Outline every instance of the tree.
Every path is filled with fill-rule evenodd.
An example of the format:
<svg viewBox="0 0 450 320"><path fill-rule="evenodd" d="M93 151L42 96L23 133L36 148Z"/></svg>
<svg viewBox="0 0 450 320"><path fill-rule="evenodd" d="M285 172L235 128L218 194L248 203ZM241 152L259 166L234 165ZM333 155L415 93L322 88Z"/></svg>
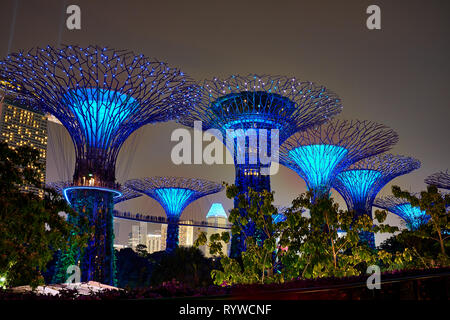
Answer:
<svg viewBox="0 0 450 320"><path fill-rule="evenodd" d="M119 287L123 288L127 287L131 288L144 287L148 286L150 283L150 279L152 267L151 263L148 258L130 248L124 248L119 251L115 251L115 255L117 258L117 282Z"/></svg>
<svg viewBox="0 0 450 320"><path fill-rule="evenodd" d="M368 215L363 215L355 219L352 211L340 210L338 204L331 198L324 197L316 199L312 202L312 194L308 192L294 200L291 208L286 211L286 221L282 223L284 230L280 239L280 246L288 248L281 258L285 275L289 279L296 278L339 277L360 275L365 272L367 266L383 263L387 267L393 268L402 264L404 260L410 260L410 254L407 250L392 254L383 250L375 250L369 247L366 243L361 241L359 235L363 232L396 232L398 228L382 224L386 219L387 211L376 211L375 218L380 224L374 226L374 220ZM301 214L304 208L309 210L309 217Z"/></svg>
<svg viewBox="0 0 450 320"><path fill-rule="evenodd" d="M65 248L73 227L59 213L64 212L70 215L77 216L62 197L53 190L43 187L39 180L39 170L42 170L43 164L39 162L39 154L35 149L26 146L20 147L14 150L5 143L0 143L0 275L6 279L6 286L13 286L29 284L34 287L43 282L42 272L45 271L46 265L52 258L54 251L60 248ZM26 188L39 188L44 192L42 197L35 193L27 192ZM78 237L75 242L82 239Z"/></svg>
<svg viewBox="0 0 450 320"><path fill-rule="evenodd" d="M450 237L450 225L449 212L447 209L450 205L450 195L438 192L438 187L431 185L428 186L426 191L420 192L420 197L414 195L407 191L402 190L399 186L392 186L392 192L395 197L402 198L408 200L413 207L418 207L428 215L430 216L429 222L425 225L420 227L417 231L413 232L414 235L420 238L434 240L439 246L439 253L437 256L437 260L444 265L448 265L450 262L448 251L450 244L448 240Z"/></svg>
<svg viewBox="0 0 450 320"><path fill-rule="evenodd" d="M150 255L149 258L154 267L152 271L151 282L152 285L156 285L173 280L174 279L184 284L194 287L204 287L211 284L211 279L210 275L212 268L212 261L206 258L198 248L192 247L177 247L172 253L162 252L157 252Z"/></svg>
<svg viewBox="0 0 450 320"><path fill-rule="evenodd" d="M222 285L281 282L298 278L337 277L359 275L365 272L367 266L380 263L394 269L411 258L408 250L392 254L382 250L373 250L364 242L360 241L359 234L363 232L395 232L397 228L381 224L386 219L387 211L376 211L376 217L380 224L376 226L367 214L354 220L353 212L340 210L338 205L330 198L319 198L312 202L312 193L308 192L299 196L285 213L286 221L274 223L273 216L279 212L272 204L274 193L266 191L258 192L249 189L247 194L240 194L236 186L227 186L227 196L231 198L238 197L238 207L231 210L229 220L233 224L232 235L244 236L246 249L242 254L241 259L233 259L222 255L220 242L229 239L223 234L217 234L210 237L208 245L211 253L220 255L222 270L212 270L212 276L216 284ZM254 224L256 237L245 236L246 225L250 223ZM196 242L196 246L207 244L206 235L200 235ZM310 217L303 214L306 208L310 212Z"/></svg>

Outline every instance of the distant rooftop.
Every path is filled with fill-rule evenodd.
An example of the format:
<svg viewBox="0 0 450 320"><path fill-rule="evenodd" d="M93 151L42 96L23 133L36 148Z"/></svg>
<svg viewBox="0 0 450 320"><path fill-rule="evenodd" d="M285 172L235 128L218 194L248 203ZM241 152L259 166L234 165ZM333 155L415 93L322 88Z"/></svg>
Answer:
<svg viewBox="0 0 450 320"><path fill-rule="evenodd" d="M213 203L210 209L207 214L206 218L215 217L220 217L227 218L227 215L221 203Z"/></svg>

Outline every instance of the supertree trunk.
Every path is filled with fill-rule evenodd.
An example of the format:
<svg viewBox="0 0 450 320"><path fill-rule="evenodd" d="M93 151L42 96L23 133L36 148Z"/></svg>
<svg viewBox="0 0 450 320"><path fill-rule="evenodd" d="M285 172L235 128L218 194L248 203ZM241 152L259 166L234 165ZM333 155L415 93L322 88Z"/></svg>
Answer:
<svg viewBox="0 0 450 320"><path fill-rule="evenodd" d="M172 218L168 218L167 236L166 241L166 251L170 253L172 252L178 247L179 243L179 228L178 221L179 223L179 218L175 217L170 217Z"/></svg>
<svg viewBox="0 0 450 320"><path fill-rule="evenodd" d="M113 218L113 193L109 191L96 189L79 189L73 191L71 198L71 202L74 209L80 216L80 218L84 217L88 218L89 226L93 232L82 255L80 260L81 278L81 282L90 281L96 281L107 284L115 285L115 264L113 243L114 241Z"/></svg>

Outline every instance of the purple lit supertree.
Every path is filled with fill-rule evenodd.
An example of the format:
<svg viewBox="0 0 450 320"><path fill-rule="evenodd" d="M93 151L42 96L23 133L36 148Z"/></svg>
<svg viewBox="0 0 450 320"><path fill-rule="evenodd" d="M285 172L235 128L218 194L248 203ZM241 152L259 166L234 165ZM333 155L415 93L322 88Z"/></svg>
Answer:
<svg viewBox="0 0 450 320"><path fill-rule="evenodd" d="M164 209L167 216L168 225L166 243L166 251L171 252L178 246L179 241L178 237L179 233L179 229L178 222L183 211L189 204L198 199L207 195L219 192L224 189L222 185L208 180L176 177L152 177L148 178L128 180L125 184L126 187L133 190L144 194L158 201Z"/></svg>
<svg viewBox="0 0 450 320"><path fill-rule="evenodd" d="M406 226L409 230L416 230L429 221L431 217L424 211L419 208L421 207L412 206L408 201L404 199L391 196L387 196L380 198L376 198L373 204L376 207L387 210L399 216L405 222Z"/></svg>
<svg viewBox="0 0 450 320"><path fill-rule="evenodd" d="M195 127L195 121L201 121L203 130L216 129L216 136L226 145L233 157L235 169L235 184L242 193L246 193L249 187L256 191L271 190L270 183L270 169L272 160L277 160L279 145L295 132L305 129L314 125L323 123L338 114L342 109L341 101L337 95L323 86L307 81L301 81L295 78L251 74L246 76L235 75L222 80L216 78L204 81L200 89L202 100L193 109L180 114L179 122L190 127ZM232 256L236 256L245 249L244 239L238 239L233 235L231 250ZM253 222L246 225L246 235L253 235L254 231Z"/></svg>
<svg viewBox="0 0 450 320"><path fill-rule="evenodd" d="M120 148L131 133L145 124L171 120L179 107L185 108L196 99L191 89L192 83L182 72L163 63L131 52L91 46L85 48L76 46L65 46L60 49L55 49L50 46L12 54L0 62L0 76L11 80L13 85L19 86L32 97L32 106L46 113L52 114L64 125L71 137L75 147L76 160L72 186L65 189L65 194L72 206L80 215L88 217L94 232L80 261L81 275L82 281L95 280L113 285L115 269L113 245L113 197L122 196L115 181L115 165Z"/></svg>
<svg viewBox="0 0 450 320"><path fill-rule="evenodd" d="M442 171L441 172L437 172L429 176L425 179L425 183L429 185L433 185L439 188L443 189L450 190L450 175L447 170L446 172Z"/></svg>
<svg viewBox="0 0 450 320"><path fill-rule="evenodd" d="M280 148L280 163L295 171L306 183L308 188L313 194L313 201L319 197L328 197L335 177L342 171L354 163L365 158L382 153L390 149L398 140L398 136L392 129L377 123L366 121L357 121L339 120L326 123L292 135Z"/></svg>
<svg viewBox="0 0 450 320"><path fill-rule="evenodd" d="M369 215L372 219L372 206L377 194L387 183L398 176L406 174L420 167L420 161L410 157L388 154L382 154L360 160L338 174L332 185L341 195L344 199L347 205L348 211L355 211L355 218L365 214ZM375 241L373 232L362 232L360 235L361 240L367 242L371 247L375 248Z"/></svg>

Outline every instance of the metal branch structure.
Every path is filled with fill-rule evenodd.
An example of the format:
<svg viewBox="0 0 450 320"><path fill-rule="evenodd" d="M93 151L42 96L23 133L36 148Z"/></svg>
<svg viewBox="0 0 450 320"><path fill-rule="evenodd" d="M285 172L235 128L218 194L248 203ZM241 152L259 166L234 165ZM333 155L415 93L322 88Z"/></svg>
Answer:
<svg viewBox="0 0 450 320"><path fill-rule="evenodd" d="M443 189L450 190L450 175L447 170L446 172L443 171L432 174L425 179L425 183L429 185L433 185L439 188Z"/></svg>
<svg viewBox="0 0 450 320"><path fill-rule="evenodd" d="M383 209L387 210L399 216L405 222L406 226L409 230L417 230L421 226L425 224L430 220L430 216L426 212L422 210L418 207L413 207L407 200L399 198L392 196L388 196L380 198L376 198L374 202L374 206Z"/></svg>
<svg viewBox="0 0 450 320"><path fill-rule="evenodd" d="M173 177L151 177L140 179L128 180L125 184L126 187L146 195L158 201L164 209L167 216L168 223L166 243L166 251L171 252L178 246L179 240L179 227L178 223L181 215L185 208L191 203L198 199L207 195L216 193L221 191L224 187L220 184L206 180L189 178Z"/></svg>
<svg viewBox="0 0 450 320"><path fill-rule="evenodd" d="M344 199L347 205L348 211L355 211L355 218L365 214L369 215L372 219L372 208L374 200L381 189L389 182L399 176L420 168L420 161L410 157L388 154L382 154L360 160L338 174L332 185L341 195ZM364 232L360 234L361 240L367 242L371 247L375 248L375 240L373 232Z"/></svg>
<svg viewBox="0 0 450 320"><path fill-rule="evenodd" d="M392 129L380 124L368 121L357 121L339 120L326 123L292 135L280 148L280 163L293 170L306 182L308 188L313 194L313 200L319 197L328 196L333 182L337 174L359 160L388 151L398 140L398 135Z"/></svg>
<svg viewBox="0 0 450 320"><path fill-rule="evenodd" d="M270 177L268 173L271 163L270 159L266 161L261 161L262 157L277 154L278 146L291 135L296 132L326 121L340 112L342 108L341 101L337 95L320 85L292 78L277 76L261 76L252 74L247 76L234 75L222 80L215 78L211 80L205 80L200 88L202 99L193 110L188 110L184 113L180 113L179 122L190 127L194 127L194 121L201 121L203 130L215 129L219 131L222 139L233 156L236 172L236 185L245 193L250 186L253 190L261 191L265 189L270 191Z"/></svg>
<svg viewBox="0 0 450 320"><path fill-rule="evenodd" d="M50 47L33 49L27 52L20 52L12 54L0 62L0 76L30 95L32 106L57 118L64 126L70 135L75 147L76 160L72 186L64 190L66 197L74 209L82 215L87 216L94 230L94 236L89 242L80 263L82 281L93 280L114 285L115 266L113 256L113 198L121 194L115 181L115 169L117 156L122 145L132 132L145 124L171 120L179 109L188 108L196 99L192 81L177 69L170 67L166 64L129 51L109 49L96 46L82 47L69 45L58 49Z"/></svg>

